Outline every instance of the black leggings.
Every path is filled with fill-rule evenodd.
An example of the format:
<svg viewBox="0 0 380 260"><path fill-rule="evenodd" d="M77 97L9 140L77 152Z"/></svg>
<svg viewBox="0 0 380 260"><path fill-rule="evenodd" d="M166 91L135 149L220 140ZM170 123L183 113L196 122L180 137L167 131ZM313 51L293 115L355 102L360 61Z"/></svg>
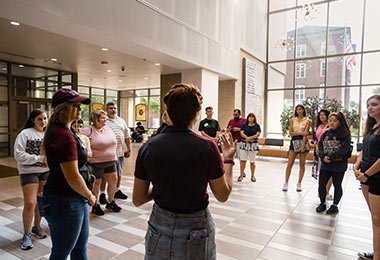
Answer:
<svg viewBox="0 0 380 260"><path fill-rule="evenodd" d="M333 204L338 205L343 193L342 186L341 186L344 176L345 172L335 172L322 169L320 170L319 179L319 185L318 189L320 200L322 204L325 204L326 198L326 186L331 176L333 180L334 190L334 199Z"/></svg>

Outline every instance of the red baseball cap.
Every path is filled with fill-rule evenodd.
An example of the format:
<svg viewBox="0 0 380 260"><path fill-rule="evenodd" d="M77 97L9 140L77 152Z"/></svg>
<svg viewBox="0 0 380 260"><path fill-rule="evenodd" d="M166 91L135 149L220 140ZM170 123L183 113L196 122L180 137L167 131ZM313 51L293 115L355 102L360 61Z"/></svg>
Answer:
<svg viewBox="0 0 380 260"><path fill-rule="evenodd" d="M60 88L62 89L57 90L53 96L52 105L53 108L60 104L65 102L69 102L73 103L75 102L79 102L83 104L90 104L90 98L84 97L82 97L74 90L64 88Z"/></svg>

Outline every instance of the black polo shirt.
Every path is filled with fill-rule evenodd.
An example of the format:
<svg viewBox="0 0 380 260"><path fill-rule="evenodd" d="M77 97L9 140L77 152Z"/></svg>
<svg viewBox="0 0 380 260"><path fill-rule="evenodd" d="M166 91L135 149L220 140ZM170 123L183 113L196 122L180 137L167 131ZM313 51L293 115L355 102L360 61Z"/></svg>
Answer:
<svg viewBox="0 0 380 260"><path fill-rule="evenodd" d="M210 119L205 118L200 122L198 130L200 131L204 131L205 133L211 137L216 137L217 131L220 131L220 127L218 121L214 119L208 120Z"/></svg>
<svg viewBox="0 0 380 260"><path fill-rule="evenodd" d="M135 177L152 182L153 186L153 193L154 201L161 207L172 212L181 213L192 213L207 208L209 195L208 197L207 189L208 181L223 176L224 172L224 167L217 146L213 140L203 137L182 126L175 125L173 126L167 126L161 133L152 138L140 148L136 161L135 173Z"/></svg>

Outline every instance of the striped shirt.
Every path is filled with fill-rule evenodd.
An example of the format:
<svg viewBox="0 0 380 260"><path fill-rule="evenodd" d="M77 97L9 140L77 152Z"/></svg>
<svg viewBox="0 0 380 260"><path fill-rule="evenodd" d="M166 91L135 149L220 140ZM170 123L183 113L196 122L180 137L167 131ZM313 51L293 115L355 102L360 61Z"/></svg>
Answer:
<svg viewBox="0 0 380 260"><path fill-rule="evenodd" d="M107 126L109 126L113 131L116 136L117 142L117 147L118 157L120 157L124 156L124 153L127 148L126 145L125 140L126 138L130 138L130 130L123 119L117 116L116 115L114 119L107 117Z"/></svg>

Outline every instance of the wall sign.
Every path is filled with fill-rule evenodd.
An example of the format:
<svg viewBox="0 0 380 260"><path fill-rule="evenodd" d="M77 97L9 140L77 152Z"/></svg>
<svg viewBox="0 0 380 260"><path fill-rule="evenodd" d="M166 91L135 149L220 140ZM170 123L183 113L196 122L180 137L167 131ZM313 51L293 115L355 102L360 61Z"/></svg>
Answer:
<svg viewBox="0 0 380 260"><path fill-rule="evenodd" d="M135 121L146 121L147 115L146 117L146 113L147 109L146 104L144 104L140 103L135 106Z"/></svg>

